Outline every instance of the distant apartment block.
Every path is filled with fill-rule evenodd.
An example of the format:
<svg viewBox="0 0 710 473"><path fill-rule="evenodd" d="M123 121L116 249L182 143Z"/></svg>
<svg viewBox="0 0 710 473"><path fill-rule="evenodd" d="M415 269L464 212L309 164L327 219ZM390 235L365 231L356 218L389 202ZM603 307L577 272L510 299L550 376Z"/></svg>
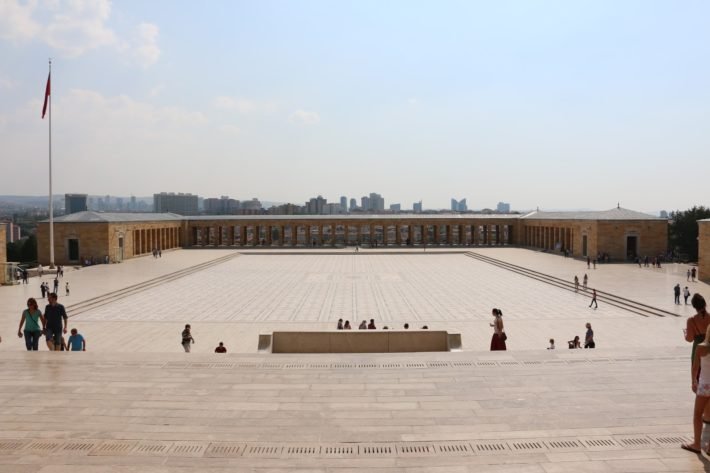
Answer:
<svg viewBox="0 0 710 473"><path fill-rule="evenodd" d="M154 194L154 213L175 213L181 215L198 215L198 196L190 193L170 193L162 192L159 194Z"/></svg>
<svg viewBox="0 0 710 473"><path fill-rule="evenodd" d="M510 213L510 203L500 202L497 204L497 208L496 210L501 213Z"/></svg>
<svg viewBox="0 0 710 473"><path fill-rule="evenodd" d="M88 200L88 194L65 194L65 214L71 214L88 210L87 202Z"/></svg>
<svg viewBox="0 0 710 473"><path fill-rule="evenodd" d="M203 200L203 209L206 214L215 215L223 215L238 214L240 209L240 203L238 200L232 199L227 196L222 196L219 198L207 198Z"/></svg>
<svg viewBox="0 0 710 473"><path fill-rule="evenodd" d="M391 204L389 207L390 211L395 212L400 212L401 210L401 204L397 203L398 204Z"/></svg>
<svg viewBox="0 0 710 473"><path fill-rule="evenodd" d="M416 213L422 213L422 202L421 200L418 202L413 203L413 212Z"/></svg>
<svg viewBox="0 0 710 473"><path fill-rule="evenodd" d="M451 200L451 210L453 211L460 212L464 212L468 210L466 199L466 198L463 199L459 201L453 198Z"/></svg>

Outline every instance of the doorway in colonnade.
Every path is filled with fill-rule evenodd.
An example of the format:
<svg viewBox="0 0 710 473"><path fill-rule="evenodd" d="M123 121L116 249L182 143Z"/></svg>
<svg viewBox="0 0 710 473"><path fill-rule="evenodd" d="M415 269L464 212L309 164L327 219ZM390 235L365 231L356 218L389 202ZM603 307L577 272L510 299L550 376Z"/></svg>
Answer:
<svg viewBox="0 0 710 473"><path fill-rule="evenodd" d="M344 239L346 246L354 246L357 242L357 226L353 225L345 225L345 232Z"/></svg>

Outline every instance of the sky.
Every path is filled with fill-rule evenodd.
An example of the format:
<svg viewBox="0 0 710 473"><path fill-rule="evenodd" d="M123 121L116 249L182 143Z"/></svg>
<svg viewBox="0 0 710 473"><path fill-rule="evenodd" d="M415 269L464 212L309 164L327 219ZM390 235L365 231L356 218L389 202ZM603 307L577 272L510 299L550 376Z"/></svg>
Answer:
<svg viewBox="0 0 710 473"><path fill-rule="evenodd" d="M421 199L425 208L448 208L450 198L467 198L469 208L495 207L498 201L510 202L513 209L609 209L617 205L641 211L673 210L709 204L705 181L710 171L710 2L634 0L486 1L212 1L0 0L0 194L40 195L48 192L48 119L40 119L49 61L52 57L52 148L54 192L148 196L161 191L298 203L320 194L332 201L376 192L405 209Z"/></svg>

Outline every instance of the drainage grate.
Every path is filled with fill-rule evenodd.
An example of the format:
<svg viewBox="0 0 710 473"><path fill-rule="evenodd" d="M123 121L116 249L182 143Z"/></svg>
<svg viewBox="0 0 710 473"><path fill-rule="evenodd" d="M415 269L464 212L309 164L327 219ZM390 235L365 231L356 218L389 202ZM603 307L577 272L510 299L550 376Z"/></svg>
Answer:
<svg viewBox="0 0 710 473"><path fill-rule="evenodd" d="M226 363L210 363L210 368L230 369L234 368L235 367L235 363L228 363L224 362Z"/></svg>
<svg viewBox="0 0 710 473"><path fill-rule="evenodd" d="M392 369L399 369L403 366L399 363L385 363L381 365L383 368Z"/></svg>
<svg viewBox="0 0 710 473"><path fill-rule="evenodd" d="M447 368L450 366L448 362L436 361L434 362L428 362L427 364L429 368Z"/></svg>
<svg viewBox="0 0 710 473"><path fill-rule="evenodd" d="M293 446L288 446L284 448L283 454L288 457L311 457L319 455L321 449L319 445L311 445L307 446L299 445Z"/></svg>
<svg viewBox="0 0 710 473"><path fill-rule="evenodd" d="M43 440L41 441L35 441L23 448L23 452L31 452L40 454L53 452L58 449L63 445L62 441Z"/></svg>
<svg viewBox="0 0 710 473"><path fill-rule="evenodd" d="M547 449L543 442L527 440L521 440L509 442L511 450L515 452L535 452L546 451Z"/></svg>
<svg viewBox="0 0 710 473"><path fill-rule="evenodd" d="M309 368L314 369L330 369L331 367L332 366L328 363L311 363L310 365L309 363Z"/></svg>
<svg viewBox="0 0 710 473"><path fill-rule="evenodd" d="M408 368L414 368L418 369L422 368L426 368L426 364L422 363L407 363L404 365Z"/></svg>
<svg viewBox="0 0 710 473"><path fill-rule="evenodd" d="M490 454L503 452L509 450L506 444L502 442L488 441L478 442L471 442L472 447L476 453L490 453Z"/></svg>
<svg viewBox="0 0 710 473"><path fill-rule="evenodd" d="M681 436L667 435L655 435L650 437L661 446L668 445L673 445L673 446L684 443L689 441L690 439Z"/></svg>
<svg viewBox="0 0 710 473"><path fill-rule="evenodd" d="M526 365L542 365L542 362L540 361L524 361L523 364Z"/></svg>
<svg viewBox="0 0 710 473"><path fill-rule="evenodd" d="M251 446L247 446L243 453L244 456L251 457L259 457L276 458L281 456L281 453L284 447L281 445L253 445Z"/></svg>
<svg viewBox="0 0 710 473"><path fill-rule="evenodd" d="M346 369L355 368L355 366L354 364L346 363L333 363L332 368L339 369ZM328 365L324 365L324 367L328 367ZM315 365L310 365L313 366Z"/></svg>
<svg viewBox="0 0 710 473"><path fill-rule="evenodd" d="M287 369L302 369L306 367L306 365L302 363L288 363L290 364L286 364L285 367Z"/></svg>
<svg viewBox="0 0 710 473"><path fill-rule="evenodd" d="M88 452L90 456L122 456L128 454L135 446L138 443L134 441L106 441L96 446L92 451Z"/></svg>
<svg viewBox="0 0 710 473"><path fill-rule="evenodd" d="M321 455L327 457L348 457L357 455L358 451L357 449L357 445L325 445L321 447Z"/></svg>
<svg viewBox="0 0 710 473"><path fill-rule="evenodd" d="M430 444L398 444L396 447L397 453L401 456L426 456L435 454L436 452L434 445Z"/></svg>
<svg viewBox="0 0 710 473"><path fill-rule="evenodd" d="M29 441L17 440L0 440L0 454L8 453L12 453L17 450L25 446Z"/></svg>
<svg viewBox="0 0 710 473"><path fill-rule="evenodd" d="M480 361L476 363L477 366L490 367L495 367L499 365L494 361Z"/></svg>
<svg viewBox="0 0 710 473"><path fill-rule="evenodd" d="M359 364L358 363L357 368L364 369L372 369L379 368L379 365L377 364L369 364L365 363L367 364Z"/></svg>
<svg viewBox="0 0 710 473"><path fill-rule="evenodd" d="M436 447L438 453L444 455L450 456L461 455L471 455L474 453L472 447L468 443L462 442L456 442L454 443L449 443L437 444Z"/></svg>
<svg viewBox="0 0 710 473"><path fill-rule="evenodd" d="M576 440L570 439L564 439L560 440L556 440L548 441L544 442L548 449L557 451L562 450L576 450L584 448L582 444Z"/></svg>
<svg viewBox="0 0 710 473"><path fill-rule="evenodd" d="M61 448L58 453L63 454L87 454L98 445L95 442L81 441L70 441Z"/></svg>
<svg viewBox="0 0 710 473"><path fill-rule="evenodd" d="M470 367L475 366L475 363L473 362L452 362L451 365L455 367Z"/></svg>
<svg viewBox="0 0 710 473"><path fill-rule="evenodd" d="M170 450L169 449L168 455L182 456L193 457L201 457L204 453L207 448L208 444L203 443L187 442L176 442Z"/></svg>
<svg viewBox="0 0 710 473"><path fill-rule="evenodd" d="M172 442L152 442L140 442L134 449L131 453L133 455L165 455L168 451L172 445Z"/></svg>
<svg viewBox="0 0 710 473"><path fill-rule="evenodd" d="M621 447L610 437L591 437L579 439L585 447L591 450L615 450Z"/></svg>
<svg viewBox="0 0 710 473"><path fill-rule="evenodd" d="M279 363L262 363L260 366L260 368L265 369L281 369L283 368L283 364Z"/></svg>
<svg viewBox="0 0 710 473"><path fill-rule="evenodd" d="M244 449L244 445L235 443L234 444L226 443L211 443L208 447L205 452L205 457L237 457L241 456Z"/></svg>
<svg viewBox="0 0 710 473"><path fill-rule="evenodd" d="M499 364L505 366L516 366L520 364L518 361L500 361Z"/></svg>
<svg viewBox="0 0 710 473"><path fill-rule="evenodd" d="M364 456L393 456L396 452L394 445L388 444L362 444L358 446L358 451L359 455Z"/></svg>
<svg viewBox="0 0 710 473"><path fill-rule="evenodd" d="M645 448L655 446L654 442L648 438L644 436L635 436L631 437L614 437L621 445L632 448Z"/></svg>

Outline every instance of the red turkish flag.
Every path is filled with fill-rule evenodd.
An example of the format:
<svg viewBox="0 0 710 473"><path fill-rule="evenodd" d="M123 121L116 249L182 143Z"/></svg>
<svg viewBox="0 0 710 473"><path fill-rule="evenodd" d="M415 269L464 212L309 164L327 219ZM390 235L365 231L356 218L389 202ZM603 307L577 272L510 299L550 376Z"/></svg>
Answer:
<svg viewBox="0 0 710 473"><path fill-rule="evenodd" d="M44 119L47 110L48 102L50 95L50 86L51 72L48 76L46 87L44 102L42 113L42 119Z"/></svg>

